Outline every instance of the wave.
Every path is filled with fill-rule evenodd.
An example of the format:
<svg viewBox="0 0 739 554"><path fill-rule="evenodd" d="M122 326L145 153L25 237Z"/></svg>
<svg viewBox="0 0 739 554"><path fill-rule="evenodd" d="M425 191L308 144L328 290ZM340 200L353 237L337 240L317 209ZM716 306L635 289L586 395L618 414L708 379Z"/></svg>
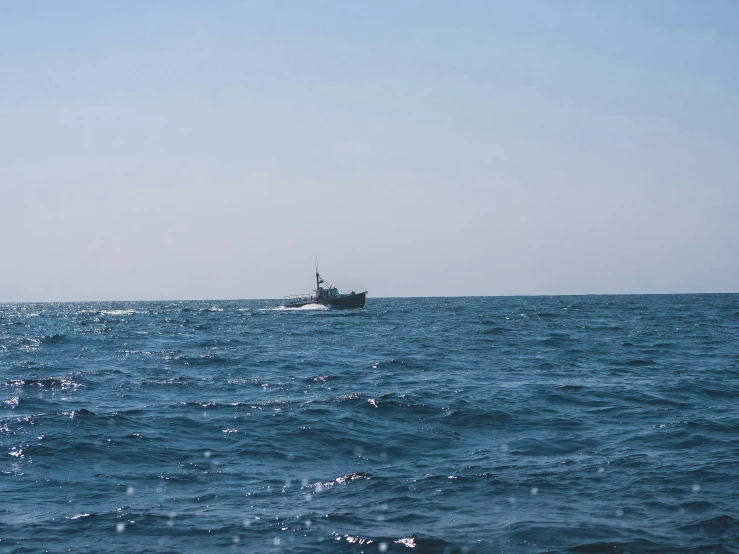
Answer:
<svg viewBox="0 0 739 554"><path fill-rule="evenodd" d="M567 548L567 552L572 552L578 554L599 554L604 553L627 554L661 554L665 553L686 554L708 553L715 554L734 554L736 550L730 549L720 543L694 544L690 546L677 546L673 544L658 543L644 539L637 539L629 541L615 542L606 541L574 545Z"/></svg>
<svg viewBox="0 0 739 554"><path fill-rule="evenodd" d="M20 397L16 396L14 396L0 402L0 403L6 406L10 409L14 409L18 406L20 399Z"/></svg>
<svg viewBox="0 0 739 554"><path fill-rule="evenodd" d="M287 312L302 311L326 311L330 310L330 307L320 304L308 304L303 306L297 307L290 307L282 305L274 307L268 308L263 308L259 311L276 311L280 312L283 311Z"/></svg>
<svg viewBox="0 0 739 554"><path fill-rule="evenodd" d="M165 357L164 362L166 364L192 366L218 366L238 363L238 360L212 354L204 354L200 356L188 356L184 355L174 356L169 356Z"/></svg>
<svg viewBox="0 0 739 554"><path fill-rule="evenodd" d="M624 361L624 365L631 367L642 367L658 365L655 360L651 359L632 359L625 362Z"/></svg>
<svg viewBox="0 0 739 554"><path fill-rule="evenodd" d="M482 328L479 332L482 334L500 334L504 333L508 331L505 327L501 327L498 326L494 327L488 327Z"/></svg>
<svg viewBox="0 0 739 554"><path fill-rule="evenodd" d="M372 549L361 551L380 552L395 552L444 553L455 554L469 551L469 549L457 546L443 539L413 534L399 538L390 536L370 537L348 534L343 534L333 530L331 534L338 544L344 544L353 552L357 546Z"/></svg>
<svg viewBox="0 0 739 554"><path fill-rule="evenodd" d="M364 480L368 480L372 477L370 473L362 472L354 472L329 481L312 483L314 484L305 483L301 488L310 488L318 492L329 490L337 485L345 485L350 482Z"/></svg>
<svg viewBox="0 0 739 554"><path fill-rule="evenodd" d="M40 337L41 343L46 344L61 344L67 342L69 338L66 334L62 333L56 333L48 335L43 335Z"/></svg>
<svg viewBox="0 0 739 554"><path fill-rule="evenodd" d="M691 523L683 526L681 530L685 532L695 533L699 533L703 535L716 536L724 536L728 534L732 535L734 539L739 539L739 519L724 514L718 516Z"/></svg>
<svg viewBox="0 0 739 554"><path fill-rule="evenodd" d="M31 387L37 387L50 390L57 389L67 390L69 389L76 390L85 386L69 377L65 376L59 376L57 377L33 378L16 379L7 381L2 385L9 387L16 387L20 388Z"/></svg>

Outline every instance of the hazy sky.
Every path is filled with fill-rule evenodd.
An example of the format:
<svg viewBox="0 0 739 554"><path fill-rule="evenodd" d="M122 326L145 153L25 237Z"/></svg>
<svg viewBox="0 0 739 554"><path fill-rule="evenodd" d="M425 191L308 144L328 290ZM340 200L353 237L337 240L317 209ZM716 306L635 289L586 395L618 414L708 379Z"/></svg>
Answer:
<svg viewBox="0 0 739 554"><path fill-rule="evenodd" d="M270 298L311 290L315 256L327 278L343 291L368 289L371 296L480 295L739 291L739 1L723 1L402 1L52 1L0 0L0 301Z"/></svg>

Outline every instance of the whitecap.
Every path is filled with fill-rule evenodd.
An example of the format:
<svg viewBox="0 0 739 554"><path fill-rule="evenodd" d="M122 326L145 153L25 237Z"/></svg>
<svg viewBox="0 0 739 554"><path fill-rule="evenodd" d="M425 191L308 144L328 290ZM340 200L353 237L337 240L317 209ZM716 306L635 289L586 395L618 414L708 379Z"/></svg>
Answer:
<svg viewBox="0 0 739 554"><path fill-rule="evenodd" d="M19 398L18 396L14 396L6 400L2 401L2 403L9 407L11 409L12 409L16 408L19 402Z"/></svg>

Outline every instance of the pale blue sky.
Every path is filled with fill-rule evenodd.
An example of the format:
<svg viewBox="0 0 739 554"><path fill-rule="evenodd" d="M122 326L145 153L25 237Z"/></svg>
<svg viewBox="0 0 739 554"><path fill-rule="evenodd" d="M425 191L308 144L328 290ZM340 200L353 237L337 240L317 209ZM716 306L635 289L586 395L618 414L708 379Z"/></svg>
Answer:
<svg viewBox="0 0 739 554"><path fill-rule="evenodd" d="M269 298L310 290L315 255L329 280L343 290L368 290L375 296L700 292L739 292L739 2L732 1L562 2L426 1L358 2L0 1L0 301Z"/></svg>

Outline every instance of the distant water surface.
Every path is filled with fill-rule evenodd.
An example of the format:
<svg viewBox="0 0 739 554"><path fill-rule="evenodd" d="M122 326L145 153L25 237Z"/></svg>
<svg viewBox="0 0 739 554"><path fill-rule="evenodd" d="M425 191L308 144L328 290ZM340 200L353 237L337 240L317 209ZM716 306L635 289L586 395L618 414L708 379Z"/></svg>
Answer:
<svg viewBox="0 0 739 554"><path fill-rule="evenodd" d="M30 304L0 305L0 552L380 552L581 552L739 552L739 295L692 295L369 299L363 311L277 310L273 301L244 301Z"/></svg>

